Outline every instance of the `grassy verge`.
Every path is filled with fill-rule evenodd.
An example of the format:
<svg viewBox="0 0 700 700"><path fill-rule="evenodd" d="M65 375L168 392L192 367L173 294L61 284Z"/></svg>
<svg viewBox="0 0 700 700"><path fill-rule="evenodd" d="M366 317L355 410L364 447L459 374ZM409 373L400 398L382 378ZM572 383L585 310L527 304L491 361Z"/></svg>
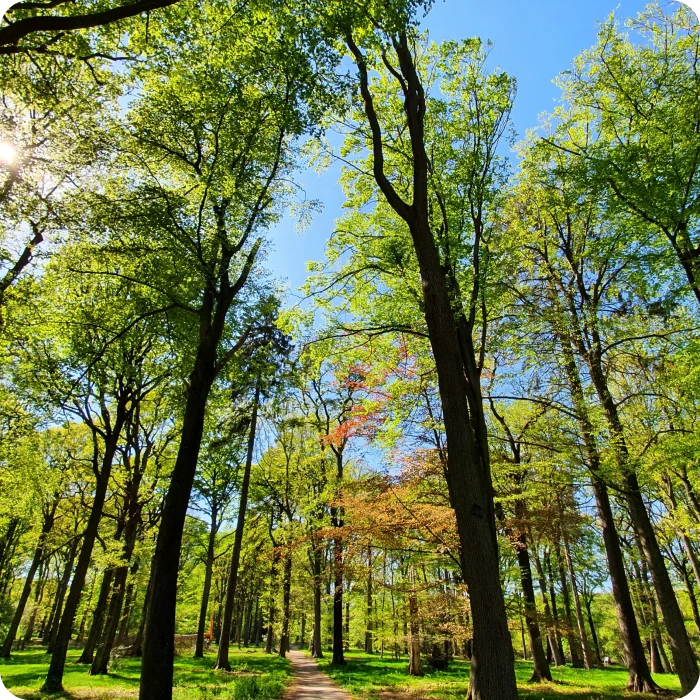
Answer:
<svg viewBox="0 0 700 700"><path fill-rule="evenodd" d="M443 700L463 700L467 693L469 672L469 664L461 660L454 660L447 671L426 673L422 678L407 677L407 660L381 659L377 656L356 652L345 654L349 664L343 667L332 666L329 658L318 660L322 670L356 698L364 700L386 700L436 698ZM527 662L517 661L516 672L521 700L621 700L628 697L643 700L660 697L646 694L629 694L624 691L627 679L625 668L617 667L588 671L568 667L552 668L554 683L528 684L532 671L532 665ZM661 675L654 677L658 684L669 691L668 697L680 697L680 686L676 676Z"/></svg>
<svg viewBox="0 0 700 700"><path fill-rule="evenodd" d="M266 655L258 650L232 649L230 658L233 671L229 673L212 671L212 667L216 657L214 653L207 654L203 660L181 655L175 659L174 700L263 700L280 698L291 676L289 662L274 655ZM71 651L68 655L64 680L65 694L60 697L72 700L107 700L138 697L140 659L120 659L114 663L108 676L91 676L87 674L88 666L76 664L80 651ZM23 700L46 700L50 697L39 692L47 670L49 657L42 651L15 652L11 661L0 661L0 676L6 688Z"/></svg>

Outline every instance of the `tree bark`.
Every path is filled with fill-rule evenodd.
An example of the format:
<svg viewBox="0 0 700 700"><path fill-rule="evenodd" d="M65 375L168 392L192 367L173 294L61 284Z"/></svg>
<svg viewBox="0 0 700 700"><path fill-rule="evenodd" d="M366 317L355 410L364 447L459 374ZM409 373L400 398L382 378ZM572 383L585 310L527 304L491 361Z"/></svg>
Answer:
<svg viewBox="0 0 700 700"><path fill-rule="evenodd" d="M630 466L629 453L617 405L610 391L603 371L600 356L587 357L591 379L603 409L612 439L615 457L622 476L622 484L635 536L642 550L651 575L668 634L675 668L680 680L682 692L687 695L695 688L699 677L698 664L692 649L679 605L645 504L643 500L636 474Z"/></svg>
<svg viewBox="0 0 700 700"><path fill-rule="evenodd" d="M425 317L437 372L447 443L447 461L446 474L450 500L455 512L460 543L463 574L470 594L474 635L469 700L517 700L517 692L514 670L514 656L500 579L497 538L487 440L482 424L483 416L478 371L474 372L475 359L471 347L471 338L465 335L461 346L445 274L431 229L428 183L430 165L425 148L425 94L411 51L407 35L402 30L392 39L402 78L400 82L405 95L405 112L413 159L413 200L409 205L398 194L385 175L382 132L369 87L368 68L364 57L349 34L346 39L360 74L360 88L371 133L374 177L387 202L406 223L410 232L421 276Z"/></svg>
<svg viewBox="0 0 700 700"><path fill-rule="evenodd" d="M545 623L547 631L548 646L552 654L556 666L561 666L565 664L564 656L559 643L559 639L556 633L556 628L554 627L547 594L547 586L545 574L537 550L535 546L534 553L535 566L538 576L538 585L540 589L544 609Z"/></svg>
<svg viewBox="0 0 700 700"><path fill-rule="evenodd" d="M109 599L114 571L111 567L104 572L97 603L94 610L90 630L84 647L78 663L92 664L94 657L94 651L102 634L103 622Z"/></svg>
<svg viewBox="0 0 700 700"><path fill-rule="evenodd" d="M322 555L319 544L312 539L313 553L312 563L313 567L313 588L314 610L314 617L312 649L312 656L315 658L323 658L322 642Z"/></svg>
<svg viewBox="0 0 700 700"><path fill-rule="evenodd" d="M121 431L127 416L125 399L117 408L117 413L112 433L106 441L101 469L97 478L93 504L83 538L83 543L64 611L60 623L50 666L42 691L55 693L63 690L62 681L69 641L75 616L80 600L90 562L110 478L113 461Z"/></svg>
<svg viewBox="0 0 700 700"><path fill-rule="evenodd" d="M595 667L595 663L590 650L580 599L577 582L575 576L568 538L564 531L563 536L565 559L569 577L574 605L575 612L583 654L584 667L588 670Z"/></svg>
<svg viewBox="0 0 700 700"><path fill-rule="evenodd" d="M652 678L644 651L624 564L623 555L612 509L608 488L601 475L600 458L593 425L589 416L579 372L570 343L566 338L562 338L562 352L572 400L583 439L585 451L600 522L617 615L617 620L629 674L628 678L627 689L634 692L656 692L658 687Z"/></svg>
<svg viewBox="0 0 700 700"><path fill-rule="evenodd" d="M526 535L522 530L517 536L516 553L519 567L521 584L524 602L524 613L530 640L530 646L533 658L533 674L529 682L540 682L544 680L552 681L552 677L549 665L546 658L541 636L537 613L536 602Z"/></svg>
<svg viewBox="0 0 700 700"><path fill-rule="evenodd" d="M418 618L418 605L415 587L415 574L413 566L410 566L410 573L409 612L410 637L409 638L409 663L408 672L410 676L424 676L422 668L421 659L420 624Z"/></svg>
<svg viewBox="0 0 700 700"><path fill-rule="evenodd" d="M46 538L53 527L58 501L54 501L50 506L44 509L42 528L39 538L38 545L26 576L21 595L1 650L0 649L0 658L10 659L12 649L26 605L31 594L34 577L44 557L44 546Z"/></svg>
<svg viewBox="0 0 700 700"><path fill-rule="evenodd" d="M292 552L291 543L288 543L286 548L283 573L283 583L282 588L283 594L282 625L279 649L279 656L285 658L287 653L290 649L290 641L289 637L290 619L291 585L292 561Z"/></svg>
<svg viewBox="0 0 700 700"><path fill-rule="evenodd" d="M374 653L373 633L372 622L372 567L373 563L372 558L372 548L370 543L367 548L368 560L368 571L366 587L366 600L365 645L365 653L372 654Z"/></svg>
<svg viewBox="0 0 700 700"><path fill-rule="evenodd" d="M569 645L573 668L582 668L583 664L581 644L574 632L574 628L572 620L571 605L566 575L559 548L557 545L556 552L559 569L561 588L567 627L566 634Z"/></svg>
<svg viewBox="0 0 700 700"><path fill-rule="evenodd" d="M260 382L258 378L256 384L247 449L247 453L240 498L239 508L229 575L216 664L214 668L230 670L229 653L230 636L238 573L247 506L250 475L254 451L258 410L260 395Z"/></svg>
<svg viewBox="0 0 700 700"><path fill-rule="evenodd" d="M205 629L208 619L208 610L212 579L215 551L217 518L218 514L216 508L214 507L211 514L211 523L208 540L205 567L205 575L198 624L196 645L194 655L195 658L203 658L204 654L204 639Z"/></svg>
<svg viewBox="0 0 700 700"><path fill-rule="evenodd" d="M172 700L175 621L178 573L182 538L188 505L195 474L202 438L207 400L216 374L216 352L221 335L208 328L202 330L202 338L190 379L178 452L162 511L151 576L151 591L145 621L140 689L139 700Z"/></svg>

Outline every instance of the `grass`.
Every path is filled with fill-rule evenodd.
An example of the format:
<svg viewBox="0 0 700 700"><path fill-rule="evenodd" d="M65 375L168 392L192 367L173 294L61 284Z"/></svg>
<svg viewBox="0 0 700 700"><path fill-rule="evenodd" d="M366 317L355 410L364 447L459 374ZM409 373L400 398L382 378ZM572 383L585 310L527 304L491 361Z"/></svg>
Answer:
<svg viewBox="0 0 700 700"><path fill-rule="evenodd" d="M215 653L206 654L204 659L195 659L189 656L179 656L175 658L174 700L265 700L280 698L291 675L289 662L274 655L267 655L258 650L246 649L232 649L230 656L233 671L229 673L212 671ZM108 676L91 676L87 674L88 666L76 664L80 651L69 651L64 678L65 694L57 696L48 696L39 692L47 670L49 657L41 649L14 653L12 661L0 661L0 677L6 688L23 700L46 700L57 697L73 700L107 700L138 697L140 666L140 659L119 659L114 663Z"/></svg>
<svg viewBox="0 0 700 700"><path fill-rule="evenodd" d="M407 677L407 659L396 660L357 652L350 652L345 655L348 662L345 667L333 666L327 657L319 661L320 667L342 687L349 691L354 698L365 700L392 700L400 698L410 698L414 700L437 698L444 700L463 700L468 690L469 664L462 660L453 660L447 671L433 672L427 670L423 678ZM613 665L604 669L587 671L568 667L552 668L553 683L529 684L528 680L532 673L532 664L519 660L516 664L516 674L521 700L621 700L625 698L647 699L660 697L656 695L629 694L624 691L627 679L626 669ZM660 675L654 678L660 686L670 691L667 697L680 697L680 686L676 676Z"/></svg>

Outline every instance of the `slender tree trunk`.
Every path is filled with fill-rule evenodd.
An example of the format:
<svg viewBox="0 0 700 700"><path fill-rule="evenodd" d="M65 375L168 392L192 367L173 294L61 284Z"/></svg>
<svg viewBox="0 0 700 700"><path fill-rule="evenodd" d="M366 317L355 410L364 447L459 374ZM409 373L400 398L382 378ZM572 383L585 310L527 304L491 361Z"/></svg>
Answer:
<svg viewBox="0 0 700 700"><path fill-rule="evenodd" d="M547 593L547 588L545 575L536 546L533 551L534 555L535 566L538 576L538 585L540 590L543 603L546 629L547 629L548 646L551 651L556 666L560 666L565 664L565 660L558 641L553 625Z"/></svg>
<svg viewBox="0 0 700 700"><path fill-rule="evenodd" d="M229 659L229 647L233 610L235 599L239 565L247 506L250 475L254 451L258 410L260 395L260 379L256 383L247 450L247 454L240 497L239 510L236 526L235 536L228 582L216 664L215 668L227 670L231 669ZM144 698L141 700L150 700L150 698Z"/></svg>
<svg viewBox="0 0 700 700"><path fill-rule="evenodd" d="M109 661L115 642L126 592L130 561L135 547L138 530L138 521L133 517L126 524L124 532L124 544L121 564L115 571L110 604L101 641L99 645L90 671L90 675L107 675Z"/></svg>
<svg viewBox="0 0 700 700"><path fill-rule="evenodd" d="M322 555L319 545L312 538L312 545L314 549L312 562L313 564L313 578L314 615L313 636L313 640L312 644L313 648L312 655L315 658L323 658L322 642Z"/></svg>
<svg viewBox="0 0 700 700"><path fill-rule="evenodd" d="M53 619L47 635L48 637L47 654L53 654L55 650L60 628L63 611L63 605L73 571L74 564L78 546L77 538L71 546L61 582L58 589ZM72 625L69 631L69 639L72 629Z"/></svg>
<svg viewBox="0 0 700 700"><path fill-rule="evenodd" d="M374 654L374 646L372 620L372 568L373 564L372 557L372 548L370 543L367 548L368 564L368 571L366 589L366 619L365 626L366 630L365 635L365 653Z"/></svg>
<svg viewBox="0 0 700 700"><path fill-rule="evenodd" d="M132 566L130 572L132 579L127 587L124 605L124 610L120 621L117 639L117 644L122 644L128 636L130 619L133 610L136 593L136 587L133 579L139 569L139 562L137 559Z"/></svg>
<svg viewBox="0 0 700 700"><path fill-rule="evenodd" d="M584 667L589 670L595 666L588 642L588 637L585 626L580 598L572 560L568 538L564 531L563 536L565 558L571 586L572 596L574 600L574 606L579 634L583 653Z"/></svg>
<svg viewBox="0 0 700 700"><path fill-rule="evenodd" d="M545 655L537 614L536 602L526 535L522 530L517 536L516 554L519 566L521 585L523 591L524 607L524 613L529 635L534 667L530 682L552 681L550 668Z"/></svg>
<svg viewBox="0 0 700 700"><path fill-rule="evenodd" d="M586 597L584 601L590 630L596 657L596 665L600 667L602 664L602 657L601 657L599 641L592 614L591 599Z"/></svg>
<svg viewBox="0 0 700 700"><path fill-rule="evenodd" d="M61 620L50 665L45 682L42 688L44 692L59 692L63 690L62 681L69 641L75 616L80 600L90 562L109 483L113 461L121 431L128 414L125 400L120 399L117 409L112 433L105 442L102 465L97 479L91 512L83 536L83 542L64 611Z"/></svg>
<svg viewBox="0 0 700 700"><path fill-rule="evenodd" d="M694 622L700 635L700 615L697 598L691 579L685 566L683 565L682 574L689 600Z"/></svg>
<svg viewBox="0 0 700 700"><path fill-rule="evenodd" d="M589 417L580 376L569 341L562 337L562 351L572 399L583 438L601 528L616 609L618 625L622 642L629 674L628 678L627 689L634 692L655 692L658 688L651 675L644 651L625 568L623 555L612 509L607 485L601 476L600 465L600 458L593 425Z"/></svg>
<svg viewBox="0 0 700 700"><path fill-rule="evenodd" d="M97 603L94 611L91 625L86 642L79 659L78 663L92 664L94 657L94 651L101 637L105 613L107 609L112 583L114 573L114 569L110 567L104 572Z"/></svg>
<svg viewBox="0 0 700 700"><path fill-rule="evenodd" d="M204 654L204 635L208 617L208 610L212 579L215 550L216 531L218 514L216 508L212 508L211 525L209 533L205 566L205 575L198 624L196 645L194 655L195 658L203 658Z"/></svg>
<svg viewBox="0 0 700 700"><path fill-rule="evenodd" d="M661 608L669 638L675 668L680 680L682 692L687 695L695 688L699 677L698 665L688 637L683 618L647 509L642 496L636 474L630 466L629 455L622 422L620 418L617 405L608 387L599 356L587 358L592 381L602 405L611 435L618 466L622 474L625 499L630 513L632 526L651 574L658 601Z"/></svg>
<svg viewBox="0 0 700 700"><path fill-rule="evenodd" d="M0 653L1 658L10 658L12 649L24 612L27 603L31 594L34 577L44 557L44 545L46 538L53 526L55 514L58 504L57 501L44 511L43 523L38 545L26 576L22 591Z"/></svg>
<svg viewBox="0 0 700 700"><path fill-rule="evenodd" d="M415 587L415 574L413 566L410 567L410 577L409 608L410 631L409 644L409 663L408 672L410 676L423 676L421 660L420 624L418 618L418 605Z"/></svg>
<svg viewBox="0 0 700 700"><path fill-rule="evenodd" d="M286 548L283 573L283 584L282 588L283 592L282 626L279 649L279 656L285 658L286 654L290 648L289 630L290 624L291 581L292 565L292 554L291 543L288 543Z"/></svg>
<svg viewBox="0 0 700 700"><path fill-rule="evenodd" d="M563 561L560 552L558 545L556 551L560 577L562 595L567 626L567 638L569 645L573 668L583 668L582 652L581 645L574 632L571 609L571 605L568 586Z"/></svg>

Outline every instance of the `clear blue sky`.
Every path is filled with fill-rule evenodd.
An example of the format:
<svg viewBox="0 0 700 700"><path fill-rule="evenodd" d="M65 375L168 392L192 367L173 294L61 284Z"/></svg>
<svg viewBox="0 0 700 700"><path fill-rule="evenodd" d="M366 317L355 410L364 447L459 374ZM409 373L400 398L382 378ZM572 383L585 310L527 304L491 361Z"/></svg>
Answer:
<svg viewBox="0 0 700 700"><path fill-rule="evenodd" d="M526 130L537 125L540 113L553 109L558 90L551 80L560 72L567 69L575 55L596 42L597 22L604 20L613 9L620 18L634 16L645 7L644 0L505 0L435 0L435 5L423 22L432 40L460 39L473 36L492 41L491 61L518 78L518 91L513 114L515 127L519 136L524 136ZM321 174L311 171L302 172L299 179L308 198L323 201L324 211L315 215L311 227L301 233L294 231L294 221L287 217L278 225L272 234L274 248L267 260L267 267L278 277L285 279L293 291L306 279L306 261L322 259L325 242L333 229L334 221L340 216L343 197L337 182L339 167L333 167Z"/></svg>

